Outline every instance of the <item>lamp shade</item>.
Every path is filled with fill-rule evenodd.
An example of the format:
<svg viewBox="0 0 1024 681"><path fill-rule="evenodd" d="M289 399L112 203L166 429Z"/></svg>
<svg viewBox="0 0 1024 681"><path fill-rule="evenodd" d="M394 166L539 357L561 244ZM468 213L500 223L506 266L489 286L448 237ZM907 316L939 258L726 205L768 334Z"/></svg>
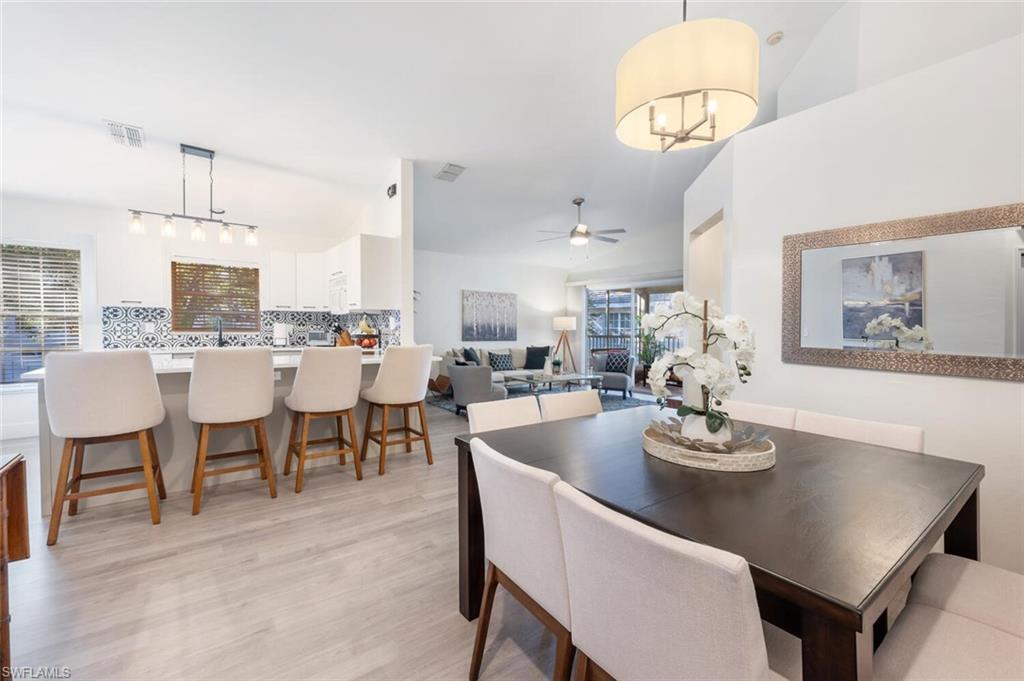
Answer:
<svg viewBox="0 0 1024 681"><path fill-rule="evenodd" d="M744 23L728 19L712 18L679 23L647 36L627 51L620 61L616 72L616 135L620 141L632 147L648 150L661 150L661 138L652 133L649 106L653 104L657 113L657 125L668 130L686 129L698 123L704 114L701 104L705 92L716 117L715 141L729 137L749 125L756 115L758 100L759 47L756 32ZM707 140L692 139L674 145L672 149L691 148L711 143Z"/></svg>
<svg viewBox="0 0 1024 681"><path fill-rule="evenodd" d="M553 330L558 331L575 331L577 323L576 317L568 316L553 317Z"/></svg>

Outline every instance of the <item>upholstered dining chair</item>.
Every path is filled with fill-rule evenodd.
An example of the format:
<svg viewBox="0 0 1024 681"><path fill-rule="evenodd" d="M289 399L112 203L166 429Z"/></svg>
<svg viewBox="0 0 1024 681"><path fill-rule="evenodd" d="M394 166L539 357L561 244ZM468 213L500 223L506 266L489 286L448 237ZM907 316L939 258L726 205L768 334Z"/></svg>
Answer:
<svg viewBox="0 0 1024 681"><path fill-rule="evenodd" d="M188 413L190 420L200 426L192 484L193 502L192 515L200 513L205 477L257 469L262 479L266 480L271 498L276 498L276 482L266 432L265 418L273 412L274 384L272 350L268 347L243 347L239 348L199 348L195 352L188 396ZM238 428L253 429L255 448L211 454L208 451L211 431ZM257 458L255 463L207 468L207 462L253 455Z"/></svg>
<svg viewBox="0 0 1024 681"><path fill-rule="evenodd" d="M542 419L548 421L567 419L598 414L604 410L597 390L583 390L574 392L558 392L539 395L539 401Z"/></svg>
<svg viewBox="0 0 1024 681"><path fill-rule="evenodd" d="M519 463L497 452L477 437L470 442L479 490L486 543L487 568L482 602L469 673L470 681L478 679L497 586L501 585L556 636L556 656L553 677L556 681L568 681L575 651L572 642L569 597L561 532L552 489L559 480L557 475Z"/></svg>
<svg viewBox="0 0 1024 681"><path fill-rule="evenodd" d="M795 425L797 410L792 408L731 400L724 400L720 408L727 413L732 419L777 428L793 429Z"/></svg>
<svg viewBox="0 0 1024 681"><path fill-rule="evenodd" d="M428 466L433 464L432 452L424 402L431 369L432 345L397 346L393 345L386 348L374 383L361 391L361 398L367 402L367 413L360 456L365 461L370 440L379 444L378 475L385 475L387 450L389 445L404 444L406 452L412 452L412 443L423 441ZM390 426L390 417L393 409L401 409L403 414L403 426L395 427ZM409 411L417 408L420 424L419 430L410 427ZM374 408L381 410L381 429L372 430ZM400 439L391 439L390 432L400 431L404 437Z"/></svg>
<svg viewBox="0 0 1024 681"><path fill-rule="evenodd" d="M295 493L303 490L305 464L307 460L337 455L340 465L345 466L347 453L352 455L357 480L362 480L362 465L359 453L354 413L359 397L362 369L362 349L356 346L347 347L305 348L302 353L291 393L285 399L285 406L293 412L284 468L284 476L290 475L293 455L297 460ZM309 440L309 425L314 419L329 418L335 420L336 436ZM330 443L337 448L309 452L309 446ZM344 424L347 420L349 429L349 441L344 439Z"/></svg>
<svg viewBox="0 0 1024 681"><path fill-rule="evenodd" d="M565 552L573 641L579 652L576 679L606 678L610 675L619 681L655 679L743 679L760 680L778 678L771 670L753 583L746 560L737 555L668 535L608 509L562 481L553 488Z"/></svg>
<svg viewBox="0 0 1024 681"><path fill-rule="evenodd" d="M924 430L920 427L856 419L802 410L798 410L796 415L795 429L801 431L919 453L924 451Z"/></svg>
<svg viewBox="0 0 1024 681"><path fill-rule="evenodd" d="M542 422L541 415L537 400L533 395L505 400L470 404L467 408L470 432L475 433L534 424Z"/></svg>
<svg viewBox="0 0 1024 681"><path fill-rule="evenodd" d="M153 428L164 421L165 411L150 355L146 350L86 352L55 352L46 354L44 388L50 429L55 436L64 439L63 453L56 480L47 544L52 546L57 542L65 501L69 502L68 516L77 515L80 498L146 488L152 524L159 524L161 519L158 499L167 498ZM86 445L136 439L140 450L141 466L83 472ZM143 472L143 482L80 491L82 480L129 474Z"/></svg>

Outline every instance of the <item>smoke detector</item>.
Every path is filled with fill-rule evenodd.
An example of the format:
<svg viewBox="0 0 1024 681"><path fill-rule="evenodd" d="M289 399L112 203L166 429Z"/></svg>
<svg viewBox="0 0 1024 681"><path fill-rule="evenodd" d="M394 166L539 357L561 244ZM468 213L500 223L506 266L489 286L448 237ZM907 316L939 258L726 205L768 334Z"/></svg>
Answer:
<svg viewBox="0 0 1024 681"><path fill-rule="evenodd" d="M111 120L105 120L108 132L112 141L119 145L139 149L143 148L145 144L145 136L143 128Z"/></svg>
<svg viewBox="0 0 1024 681"><path fill-rule="evenodd" d="M449 182L454 182L466 168L457 164L447 163L433 176L437 179Z"/></svg>

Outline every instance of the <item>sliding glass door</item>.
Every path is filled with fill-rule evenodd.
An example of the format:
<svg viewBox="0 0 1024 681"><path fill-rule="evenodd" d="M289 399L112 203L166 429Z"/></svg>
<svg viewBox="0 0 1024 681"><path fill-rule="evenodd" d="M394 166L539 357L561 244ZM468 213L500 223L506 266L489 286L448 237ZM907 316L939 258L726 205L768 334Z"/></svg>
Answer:
<svg viewBox="0 0 1024 681"><path fill-rule="evenodd" d="M673 291L680 290L680 285L658 287L586 288L586 334L588 359L596 353L605 352L626 352L639 357L642 346L637 318L662 302L667 303Z"/></svg>

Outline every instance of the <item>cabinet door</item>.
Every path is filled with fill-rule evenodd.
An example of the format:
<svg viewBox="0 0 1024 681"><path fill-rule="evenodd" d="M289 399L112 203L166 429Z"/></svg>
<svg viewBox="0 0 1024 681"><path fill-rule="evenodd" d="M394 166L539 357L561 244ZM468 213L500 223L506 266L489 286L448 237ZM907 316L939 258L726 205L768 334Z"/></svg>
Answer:
<svg viewBox="0 0 1024 681"><path fill-rule="evenodd" d="M329 310L327 273L326 268L326 257L324 253L301 253L296 255L296 297L299 310L308 310L325 311Z"/></svg>
<svg viewBox="0 0 1024 681"><path fill-rule="evenodd" d="M276 252L271 252L269 259L269 305L272 310L293 310L297 308L296 297L296 257L294 253Z"/></svg>
<svg viewBox="0 0 1024 681"><path fill-rule="evenodd" d="M169 261L164 257L162 243L159 239L141 235L100 232L97 236L97 290L100 306L124 306L169 307L169 290L170 270Z"/></svg>
<svg viewBox="0 0 1024 681"><path fill-rule="evenodd" d="M362 294L360 303L364 309L396 309L400 308L401 284L400 278L401 268L401 253L398 239L371 235L362 235L362 241L360 270Z"/></svg>

